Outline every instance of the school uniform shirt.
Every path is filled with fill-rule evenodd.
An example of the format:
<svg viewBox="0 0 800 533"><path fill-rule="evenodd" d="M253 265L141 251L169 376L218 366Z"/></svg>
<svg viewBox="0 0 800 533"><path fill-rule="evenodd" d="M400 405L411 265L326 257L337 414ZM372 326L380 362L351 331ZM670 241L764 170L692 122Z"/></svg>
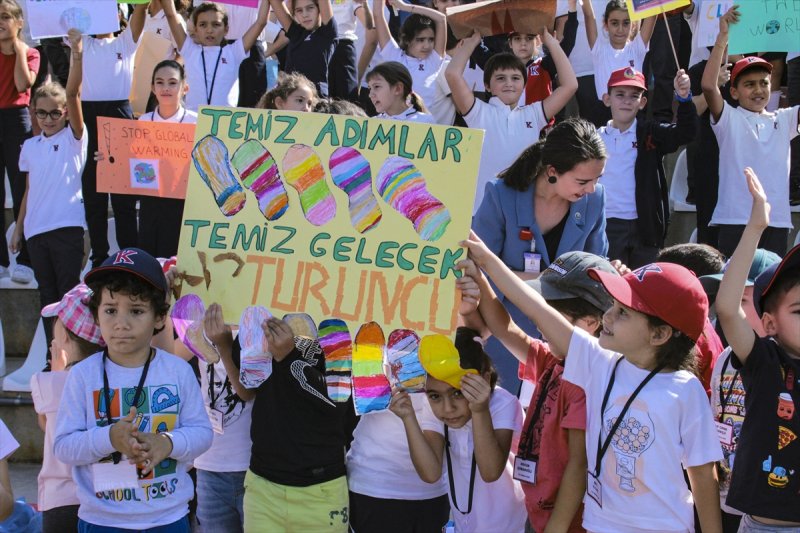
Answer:
<svg viewBox="0 0 800 533"><path fill-rule="evenodd" d="M377 118L399 120L430 124L436 124L434 117L432 115L418 111L414 107L410 107L398 115L389 115L386 113L380 113L375 117Z"/></svg>
<svg viewBox="0 0 800 533"><path fill-rule="evenodd" d="M743 365L735 353L731 361L733 367L740 370L745 392L745 405L746 413L736 451L735 463L726 503L744 513L776 520L800 522L800 508L797 504L800 485L800 392L800 361L789 355L773 338L756 338L751 352Z"/></svg>
<svg viewBox="0 0 800 533"><path fill-rule="evenodd" d="M36 413L46 417L42 467L38 476L38 493L37 506L40 511L44 511L59 507L79 504L75 483L72 478L71 467L58 460L54 455L53 449L56 429L57 414L60 404L65 383L68 376L68 371L53 371L49 372L37 372L31 378L31 393Z"/></svg>
<svg viewBox="0 0 800 533"><path fill-rule="evenodd" d="M437 124L448 126L452 126L455 122L456 112L455 104L452 99L451 90L445 76L446 67L452 59L448 56L442 64L436 78L435 87L435 101L438 103L435 109L429 109ZM467 79L466 74L471 69L465 69L465 82Z"/></svg>
<svg viewBox="0 0 800 533"><path fill-rule="evenodd" d="M14 73L17 58L15 53L8 55L0 53L0 109L7 109L22 108L28 106L30 102L31 89L29 88L19 93L15 84ZM40 54L38 50L29 46L26 52L26 61L29 69L35 73L38 73L40 66Z"/></svg>
<svg viewBox="0 0 800 533"><path fill-rule="evenodd" d="M140 115L139 120L158 122L180 123L195 124L197 121L197 114L193 111L189 110L182 106L179 106L178 110L172 116L165 118L161 117L157 108L151 112Z"/></svg>
<svg viewBox="0 0 800 533"><path fill-rule="evenodd" d="M588 493L584 498L583 527L590 531L624 533L645 529L663 532L694 531L693 500L683 475L683 469L721 460L722 454L707 396L699 380L687 371L657 373L633 401L604 456L599 480L602 485L602 509ZM633 365L620 354L601 348L598 340L578 328L574 328L567 355L563 377L585 391L587 419L586 442L589 472L595 472L599 436L604 442L610 429L629 397L650 372ZM600 412L604 395L617 362L614 385L605 412Z"/></svg>
<svg viewBox="0 0 800 533"><path fill-rule="evenodd" d="M27 208L24 223L24 235L26 239L52 230L69 227L85 227L85 216L81 194L81 177L87 157L88 133L85 127L81 139L77 139L68 123L61 131L49 137L42 134L26 140L22 147L19 164L20 170L28 173Z"/></svg>
<svg viewBox="0 0 800 533"><path fill-rule="evenodd" d="M83 73L81 100L85 102L96 101L113 101L128 100L133 80L134 59L138 45L133 39L131 29L126 29L119 36L110 38L95 38L88 36L84 36Z"/></svg>
<svg viewBox="0 0 800 533"><path fill-rule="evenodd" d="M472 511L467 514L458 511L468 510L470 476L474 447L473 440L472 419L461 428L448 430L449 434L454 493L449 493L456 533L497 531L507 533L523 532L527 516L524 503L524 495L518 481L513 479L513 467L510 453L505 469L498 480L490 483L483 481L477 468L475 474ZM522 407L516 397L500 387L496 387L490 399L489 407L494 429L511 429L514 433L513 442L517 440L522 423ZM444 423L435 418L428 403L425 408L431 412L420 420L420 426L423 431L432 431L444 436ZM443 458L443 471L447 477L447 461Z"/></svg>
<svg viewBox="0 0 800 533"><path fill-rule="evenodd" d="M512 108L493 96L487 103L475 98L473 106L463 117L470 128L483 129L485 132L473 209L473 215L481 204L486 184L496 177L498 173L509 167L526 148L538 140L542 129L547 125L548 119L545 115L541 102L526 106Z"/></svg>
<svg viewBox="0 0 800 533"><path fill-rule="evenodd" d="M221 47L217 46L202 46L194 42L188 35L180 51L186 66L186 80L191 89L187 94L185 104L188 109L196 111L200 105L211 105L233 107L237 104L239 92L239 68L242 61L249 56L249 51L244 50L242 41L238 40Z"/></svg>
<svg viewBox="0 0 800 533"><path fill-rule="evenodd" d="M638 218L636 204L635 166L637 154L636 118L628 129L623 132L614 127L611 120L606 126L599 128L598 132L604 143L608 154L606 165L600 180L606 190L606 198L605 215L607 219L612 218L628 220L634 220Z"/></svg>
<svg viewBox="0 0 800 533"><path fill-rule="evenodd" d="M302 74L315 84L320 95L326 97L328 96L328 69L335 47L337 37L338 27L336 19L332 17L328 23L320 25L315 31L309 31L293 20L286 34L288 40L285 71L290 72L297 72Z"/></svg>
<svg viewBox="0 0 800 533"><path fill-rule="evenodd" d="M436 117L438 112L437 108L442 104L442 99L446 97L436 90L436 82L437 78L445 59L434 50L424 59L415 58L406 54L393 39L389 40L383 48L379 47L383 61L396 61L402 63L410 72L413 81L412 88L423 100L427 109ZM441 123L437 118L437 122Z"/></svg>
<svg viewBox="0 0 800 533"><path fill-rule="evenodd" d="M353 433L353 440L347 455L347 477L350 491L375 498L402 500L423 500L437 498L447 493L447 480L444 476L436 483L426 483L419 477L411 460L407 437L402 420L387 409L362 416ZM411 394L410 398L418 421L427 416L433 416L430 409L424 409L428 402L426 394Z"/></svg>
<svg viewBox="0 0 800 533"><path fill-rule="evenodd" d="M614 49L603 31L599 31L594 46L591 50L591 55L594 65L594 79L597 96L601 101L603 94L608 92L608 82L612 72L618 69L630 66L641 72L643 68L643 63L649 47L642 39L641 34L637 34L633 41L628 41L622 49Z"/></svg>
<svg viewBox="0 0 800 533"><path fill-rule="evenodd" d="M172 43L172 47L163 59L175 59L179 47L172 33L164 12L162 8L157 14L152 15L148 12L146 16L143 31L152 33L159 37L167 40ZM186 22L179 13L177 17L179 23L186 33L187 30ZM187 38L191 39L187 32Z"/></svg>
<svg viewBox="0 0 800 533"><path fill-rule="evenodd" d="M595 69L585 29L586 27L582 6L584 0L579 0L577 6L577 14L578 27L576 33L575 44L571 53L567 54L576 77L580 77L594 75ZM602 16L605 10L607 4L607 0L591 0L595 17L595 21L598 36L602 35L603 31L602 22ZM556 15L558 17L568 15L568 0L557 0Z"/></svg>
<svg viewBox="0 0 800 533"><path fill-rule="evenodd" d="M19 448L19 444L10 432L1 418L0 420L0 460L6 459L15 451Z"/></svg>
<svg viewBox="0 0 800 533"><path fill-rule="evenodd" d="M353 0L331 0L333 16L336 20L337 24L337 35L338 39L354 41L358 39L356 31L357 21L356 10L361 6L354 3Z"/></svg>
<svg viewBox="0 0 800 533"><path fill-rule="evenodd" d="M728 224L735 225L745 225L749 219L751 203L747 198L748 190L743 169L749 166L759 177L771 207L769 227L792 228L789 196L790 141L798 135L798 114L800 106L779 109L775 112L754 113L741 107L732 107L725 102L719 119L716 123L712 120L711 125L719 144L719 188L718 199L710 225Z"/></svg>
<svg viewBox="0 0 800 533"><path fill-rule="evenodd" d="M740 371L735 368L732 363L732 350L728 346L720 356L712 371L711 377L712 409L715 421L730 427L724 434L720 431L723 458L720 462L719 476L720 498L722 510L730 514L742 515L741 512L725 504L731 480L731 471L735 463L737 445L746 413L745 404L745 392Z"/></svg>
<svg viewBox="0 0 800 533"><path fill-rule="evenodd" d="M110 439L110 428L106 417L109 411L113 420L129 412L143 369L119 366L108 358L103 365L103 352L95 354L70 369L57 418L55 442L55 456L71 466L80 502L79 518L93 525L120 526L135 530L142 530L173 523L188 514L188 503L194 496L193 482L186 472L193 460L211 445L212 432L195 377L189 365L177 356L158 349L151 360L137 408L138 414L133 423L140 431L154 433L168 431L172 436L173 449L168 459L156 465L152 473L139 481L136 488L96 492L93 483L93 465L107 459L115 451ZM103 390L104 366L110 389L111 407L106 406Z"/></svg>

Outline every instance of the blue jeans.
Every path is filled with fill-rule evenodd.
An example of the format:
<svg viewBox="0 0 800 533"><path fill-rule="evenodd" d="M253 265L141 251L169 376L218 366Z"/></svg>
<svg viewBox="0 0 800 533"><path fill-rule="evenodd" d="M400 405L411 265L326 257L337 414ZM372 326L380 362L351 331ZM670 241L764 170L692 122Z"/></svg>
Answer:
<svg viewBox="0 0 800 533"><path fill-rule="evenodd" d="M239 472L214 472L197 469L197 509L196 514L201 532L206 533L224 532L229 533L242 533L244 520L243 505L245 471Z"/></svg>
<svg viewBox="0 0 800 533"><path fill-rule="evenodd" d="M793 526L779 526L764 524L755 520L750 515L744 515L741 521L739 529L739 533L797 533L800 528Z"/></svg>
<svg viewBox="0 0 800 533"><path fill-rule="evenodd" d="M155 527L144 530L139 530L143 533L190 533L188 515L181 519L170 524ZM134 530L127 529L119 527L101 526L88 523L81 519L78 520L78 533L126 533Z"/></svg>

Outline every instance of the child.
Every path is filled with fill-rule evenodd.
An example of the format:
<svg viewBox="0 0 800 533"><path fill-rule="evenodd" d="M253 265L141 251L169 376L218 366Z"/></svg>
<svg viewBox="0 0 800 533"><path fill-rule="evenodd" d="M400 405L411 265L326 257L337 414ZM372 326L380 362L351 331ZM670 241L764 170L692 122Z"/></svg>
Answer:
<svg viewBox="0 0 800 533"><path fill-rule="evenodd" d="M524 64L514 55L505 53L492 56L484 67L484 81L486 89L492 96L488 104L477 99L462 77L467 61L480 40L480 35L476 33L463 41L445 70L446 78L452 92L452 97L457 109L463 116L468 126L485 130L485 134L473 212L480 206L486 183L495 177L497 173L509 167L524 149L538 140L541 131L548 123L568 102L577 88L577 82L566 55L555 38L546 31L541 34L543 42L550 52L558 72L559 86L549 97L532 105L519 107L518 103L525 85L526 71Z"/></svg>
<svg viewBox="0 0 800 533"><path fill-rule="evenodd" d="M677 72L673 84L678 105L678 117L676 125L647 119L637 120L637 115L647 105L645 75L631 67L624 67L611 73L603 99L604 104L610 109L612 118L607 125L598 129L610 156L600 181L607 190L606 219L606 231L609 243L608 257L618 259L633 269L655 261L659 249L663 247L669 220L668 186L663 165L663 156L676 150L693 139L698 121L690 90L690 80L682 69Z"/></svg>
<svg viewBox="0 0 800 533"><path fill-rule="evenodd" d="M39 424L45 433L42 467L38 477L38 509L43 512L43 533L56 533L62 531L76 531L78 527L78 498L70 467L54 457L53 449L56 426L56 417L69 369L89 356L102 350L105 344L86 302L90 296L89 288L82 283L66 293L60 302L49 305L42 310L42 317L56 317L53 326L53 339L50 345L52 371L35 373L31 379L31 391L34 407L39 417Z"/></svg>
<svg viewBox="0 0 800 533"><path fill-rule="evenodd" d="M151 0L147 6L147 14L144 24L143 31L152 33L171 42L172 46L163 59L176 59L180 47L177 43L171 31L165 12L162 8L162 0ZM173 2L177 13L183 10L187 0L163 0ZM178 22L186 31L186 23L182 16L178 15Z"/></svg>
<svg viewBox="0 0 800 533"><path fill-rule="evenodd" d="M650 17L643 20L638 34L632 36L632 26L625 0L610 0L607 5L603 17L603 34L598 34L592 2L588 1L583 1L583 9L585 24L585 29L595 68L595 87L598 100L602 100L607 88L606 83L612 72L624 67L631 67L638 71L642 72L644 59L648 49L648 44L655 26L655 17Z"/></svg>
<svg viewBox="0 0 800 533"><path fill-rule="evenodd" d="M75 366L68 375L56 424L55 456L72 467L79 500L79 531L108 531L112 528L189 532L188 503L195 493L187 471L192 461L211 445L212 432L193 372L187 364L172 354L151 347L151 340L164 326L168 309L166 280L159 262L141 249L126 248L108 258L101 266L90 271L84 278L92 293L89 305L108 348Z"/></svg>
<svg viewBox="0 0 800 533"><path fill-rule="evenodd" d="M586 486L586 470L587 466L585 440L586 419L585 396L580 388L562 379L564 367L563 360L553 355L546 342L531 338L514 323L482 274L467 259L465 276L476 276L481 290L479 312L489 330L520 362L520 377L535 383L536 391L530 401L515 461L515 478L522 481L529 521L534 531L547 530L581 532L582 509L581 504ZM538 279L528 283L572 324L593 336L599 336L603 314L614 303L600 284L588 276L588 269L593 268L612 274L616 272L610 263L598 256L583 252L569 252L556 259ZM526 466L530 475L525 475Z"/></svg>
<svg viewBox="0 0 800 533"><path fill-rule="evenodd" d="M19 168L19 160L22 143L32 135L30 114L28 108L31 97L31 88L39 70L40 58L39 52L34 48L28 47L20 37L24 25L23 12L16 0L0 0L0 141L0 148L3 154L0 164L0 177L8 173L10 187L12 194L14 219L18 218L25 189L25 174ZM10 261L5 231L0 231L0 278L11 276L12 281L19 283L29 283L33 279L28 252L24 240L20 245L20 253L16 260L17 266L12 272L9 271ZM5 197L6 189L3 185L0 189L0 206L5 206Z"/></svg>
<svg viewBox="0 0 800 533"><path fill-rule="evenodd" d="M357 91L359 80L357 68L358 59L357 42L359 38L357 30L357 23L369 29L374 29L374 22L368 0L332 0L332 15L336 19L337 31L337 39L334 52L331 58L329 66L329 96L353 101L357 99Z"/></svg>
<svg viewBox="0 0 800 533"><path fill-rule="evenodd" d="M720 531L718 487L714 474L715 462L722 457L705 392L696 377L686 370L693 362L692 349L705 324L708 304L699 281L684 267L667 263L653 263L621 277L590 269L590 277L601 282L615 301L613 307L604 314L600 341L572 325L528 285L517 277L472 234L466 243L473 258L503 293L535 322L555 355L566 354L564 378L585 390L587 424L586 441L589 462L583 526L590 531L620 531L634 527L662 531L685 531L694 529L692 503L696 507L703 531ZM682 470L687 470L692 492L687 488Z"/></svg>
<svg viewBox="0 0 800 533"><path fill-rule="evenodd" d="M163 1L162 6L173 36L183 57L189 86L195 89L188 94L185 106L195 112L200 105L237 106L239 94L239 68L267 23L269 5L266 0L261 0L256 20L240 40L230 43L225 39L228 31L228 21L226 12L222 6L213 2L206 2L195 8L191 15L194 28L194 38L187 38L186 30L181 25L173 3L169 1Z"/></svg>
<svg viewBox="0 0 800 533"><path fill-rule="evenodd" d="M396 42L390 33L383 9L383 1L374 0L373 13L378 39L380 56L383 61L397 61L404 65L412 76L414 89L440 124L438 110L447 96L436 90L436 80L444 60L447 33L446 18L444 14L434 9L414 4L409 4L401 0L392 0L392 5L396 10L412 13L405 20L400 30L400 43Z"/></svg>
<svg viewBox="0 0 800 533"><path fill-rule="evenodd" d="M316 87L308 78L301 74L294 72L287 74L281 73L276 86L262 96L256 107L262 109L273 109L291 111L310 112L318 99Z"/></svg>
<svg viewBox="0 0 800 533"><path fill-rule="evenodd" d="M407 68L401 63L394 61L387 61L378 65L367 74L366 78L369 88L369 96L378 113L377 118L401 120L435 124L435 120L432 115L428 114L424 104L419 96L412 89L413 80Z"/></svg>
<svg viewBox="0 0 800 533"><path fill-rule="evenodd" d="M790 141L798 135L798 122L800 118L800 105L770 113L765 110L770 98L772 64L758 57L746 57L736 62L731 72L731 96L740 103L737 109L725 103L717 84L718 66L722 63L728 42L729 26L739 21L739 11L733 6L719 19L720 30L703 75L702 88L712 119L712 127L719 143L719 191L717 204L710 223L719 227L718 242L720 251L730 257L740 239L747 221L746 202L741 201L746 187L742 180L742 169L749 166L764 180L763 186L772 208L769 227L762 232L759 246L781 255L785 254L791 221L788 190L789 178Z"/></svg>
<svg viewBox="0 0 800 533"><path fill-rule="evenodd" d="M282 0L269 0L275 13L289 40L284 71L289 73L296 72L302 74L315 84L318 93L325 98L329 95L328 81L329 77L329 68L336 44L337 34L337 24L333 16L331 0L290 0L291 13Z"/></svg>
<svg viewBox="0 0 800 533"><path fill-rule="evenodd" d="M513 479L509 456L512 439L518 435L522 422L522 409L518 400L503 388L495 387L497 378L488 355L484 352L476 331L462 327L457 330L455 343L463 369L475 369L477 373L461 372L459 389L453 386L453 378L437 372L438 365L427 365L426 389L430 411L418 421L408 392L394 387L389 409L403 421L412 461L419 476L428 483L438 482L444 470L448 478L452 514L457 532L499 531L517 533L524 530L525 515L524 498L519 483Z"/></svg>
<svg viewBox="0 0 800 533"><path fill-rule="evenodd" d="M753 200L750 217L722 280L717 298L718 318L734 355L730 360L732 367L740 373L744 387L746 416L740 430L726 504L744 514L738 531L748 532L769 529L776 531L795 531L800 525L800 508L797 503L799 459L797 436L800 431L800 390L797 379L800 371L800 246L794 247L781 261L766 268L755 280L753 290L753 305L761 320L765 335L760 337L749 324L741 303L748 272L762 233L770 224L767 196L753 170L747 167L744 172ZM764 91L762 84L754 90Z"/></svg>
<svg viewBox="0 0 800 533"><path fill-rule="evenodd" d="M24 143L20 156L20 169L28 173L26 190L10 245L13 253L19 251L23 234L27 242L28 249L38 285L41 307L57 302L72 288L79 283L84 254L84 210L81 204L81 173L87 158L88 135L84 125L80 102L80 92L82 73L82 41L80 31L73 29L69 31L72 59L66 90L56 83L46 83L35 91L32 102L42 133Z"/></svg>

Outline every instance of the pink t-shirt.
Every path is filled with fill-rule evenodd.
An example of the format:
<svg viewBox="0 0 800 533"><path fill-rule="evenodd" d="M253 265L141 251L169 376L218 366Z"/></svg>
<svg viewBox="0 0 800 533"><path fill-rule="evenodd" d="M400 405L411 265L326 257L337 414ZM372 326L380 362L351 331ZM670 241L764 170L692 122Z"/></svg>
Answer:
<svg viewBox="0 0 800 533"><path fill-rule="evenodd" d="M547 393L534 425L531 437L530 455L537 461L536 484L521 482L525 497L525 502L530 522L535 531L543 531L552 513L565 468L569 460L568 429L586 430L585 394L580 387L562 380L564 363L552 355L547 344L531 338L526 364L520 364L519 378L536 383L536 390L527 411L520 440L518 455L523 455L528 445L529 428L541 394ZM570 525L569 532L585 532L582 526L582 504Z"/></svg>
<svg viewBox="0 0 800 533"><path fill-rule="evenodd" d="M55 371L51 372L38 372L31 377L31 391L36 413L47 415L42 468L38 477L38 498L37 505L40 512L63 506L80 504L76 494L76 486L72 478L71 467L61 462L55 458L53 450L57 416L63 390L68 375L68 371Z"/></svg>

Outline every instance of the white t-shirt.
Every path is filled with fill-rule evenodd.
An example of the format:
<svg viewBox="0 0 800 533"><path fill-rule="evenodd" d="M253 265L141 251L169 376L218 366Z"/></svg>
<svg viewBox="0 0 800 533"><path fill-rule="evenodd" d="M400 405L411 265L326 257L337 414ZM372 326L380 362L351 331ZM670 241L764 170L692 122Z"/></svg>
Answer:
<svg viewBox="0 0 800 533"><path fill-rule="evenodd" d="M128 100L132 84L134 65L134 59L138 44L133 41L131 29L126 29L117 37L101 39L84 36L83 75L81 97L82 101L111 101Z"/></svg>
<svg viewBox="0 0 800 533"><path fill-rule="evenodd" d="M252 7L242 6L226 3L222 6L228 15L228 31L226 35L226 39L231 40L240 40L244 35L255 22L258 16L258 7ZM194 7L197 7L208 0L193 0ZM266 34L266 28L258 37L265 42Z"/></svg>
<svg viewBox="0 0 800 533"><path fill-rule="evenodd" d="M152 33L171 42L173 49L162 59L174 59L177 55L178 45L171 31L163 9L154 15L147 14L144 25L143 31ZM178 20L185 32L187 29L186 23L181 15L178 15Z"/></svg>
<svg viewBox="0 0 800 533"><path fill-rule="evenodd" d="M605 168L599 182L606 188L606 201L605 214L606 218L617 218L627 220L634 220L638 218L635 197L635 163L637 158L636 137L636 129L637 122L636 119L624 133L613 127L611 122L597 130L603 140L608 154Z"/></svg>
<svg viewBox="0 0 800 533"><path fill-rule="evenodd" d="M63 506L78 505L79 501L76 492L76 486L72 478L71 467L58 460L54 455L53 449L56 427L57 413L60 405L63 389L68 375L67 371L52 371L50 372L37 372L31 378L31 393L36 413L46 415L46 421L42 467L38 477L38 493L37 506L40 511L44 511Z"/></svg>
<svg viewBox="0 0 800 533"><path fill-rule="evenodd" d="M724 103L719 121L710 123L720 146L719 169L719 190L717 204L712 217L711 224L745 225L748 221L752 204L743 170L748 166L753 169L761 182L771 207L770 218L770 228L792 228L789 198L790 141L798 135L798 114L800 106L780 109L773 113L765 112L758 114L739 107L734 108Z"/></svg>
<svg viewBox="0 0 800 533"><path fill-rule="evenodd" d="M496 481L489 483L483 481L477 468L475 474L472 511L468 514L462 514L456 508L466 511L468 507L470 474L474 447L473 440L472 419L461 428L449 430L451 457L453 468L453 483L456 495L450 494L452 515L457 533L473 533L492 532L515 533L523 532L527 516L523 492L519 482L513 479L513 453L510 454L504 471ZM511 429L514 433L513 441L517 442L523 421L522 407L517 398L500 387L495 387L491 397L489 407L494 429ZM436 419L432 412L419 421L422 431L433 431L444 436L444 423ZM443 458L443 470L447 478L447 462ZM424 407L430 412L430 405Z"/></svg>
<svg viewBox="0 0 800 533"><path fill-rule="evenodd" d="M482 201L486 184L511 165L524 150L539 139L540 131L548 124L541 101L530 105L512 108L493 96L488 103L475 99L472 109L463 117L470 128L482 129L485 131L473 211L473 215Z"/></svg>
<svg viewBox="0 0 800 533"><path fill-rule="evenodd" d="M361 6L354 3L353 0L331 0L333 16L336 20L339 39L356 40L358 37L356 31L357 22L358 20L355 14L356 10Z"/></svg>
<svg viewBox="0 0 800 533"><path fill-rule="evenodd" d="M180 52L185 61L187 82L191 88L186 97L186 107L193 111L197 110L200 105L212 105L233 107L237 105L239 92L239 67L242 61L249 56L249 51L245 51L241 39L222 47L216 46L202 46L195 43L191 38L187 37ZM208 103L209 92L212 95Z"/></svg>
<svg viewBox="0 0 800 533"><path fill-rule="evenodd" d="M353 441L347 455L347 473L349 490L359 494L382 499L415 500L423 500L436 498L447 493L447 482L444 476L436 483L431 484L423 481L418 475L411 460L406 434L402 420L387 409L362 416L353 434ZM411 394L410 397L418 420L422 425L424 417L433 415L429 408L425 408L428 402L424 394Z"/></svg>
<svg viewBox="0 0 800 533"><path fill-rule="evenodd" d="M182 123L193 124L197 123L197 115L194 111L189 110L182 106L181 105L173 116L165 118L162 118L158 112L158 107L153 111L141 115L138 120L157 122Z"/></svg>
<svg viewBox="0 0 800 533"><path fill-rule="evenodd" d="M390 39L386 46L380 49L382 61L397 61L407 67L412 77L413 83L412 90L422 98L428 110L436 117L438 107L445 96L436 91L436 79L445 60L434 49L427 58L421 60L408 55L398 46L394 39Z"/></svg>
<svg viewBox="0 0 800 533"><path fill-rule="evenodd" d="M685 371L657 373L641 391L631 405L603 459L599 479L602 484L602 509L588 494L584 498L583 527L590 531L624 533L645 529L663 532L694 530L693 501L683 476L683 468L702 465L722 459L722 454L705 389L694 375ZM570 343L563 378L585 389L587 421L586 444L589 471L594 472L599 435L604 439L629 396L650 373L623 359L616 368L615 381L605 412L600 413L603 398L616 364L622 355L599 347L597 339L575 327Z"/></svg>
<svg viewBox="0 0 800 533"><path fill-rule="evenodd" d="M359 21L356 26L356 40L355 45L357 61L360 60L361 55L366 42L366 29L363 24ZM364 75L360 82L362 88L368 88L366 78L366 74L379 64L384 61L381 57L379 46L376 46L372 58ZM384 17L388 22L390 15L390 10L384 5Z"/></svg>
<svg viewBox="0 0 800 533"><path fill-rule="evenodd" d="M68 125L60 131L48 138L41 134L25 141L20 154L19 167L21 171L28 173L27 207L24 223L24 235L26 239L42 233L66 227L85 227L85 216L81 195L81 176L87 158L88 134L84 126L82 139L75 139L72 128Z"/></svg>
<svg viewBox="0 0 800 533"><path fill-rule="evenodd" d="M585 29L585 21L582 6L583 2L579 1L577 8L577 12L578 26L576 35L575 44L569 56L570 63L577 77L592 75L595 73L593 61ZM602 18L607 4L607 0L592 0L592 4L595 15L595 23L597 27L597 33L599 37L603 32ZM557 16L566 16L568 12L568 4L567 0L557 0Z"/></svg>
<svg viewBox="0 0 800 533"><path fill-rule="evenodd" d="M10 432L1 418L0 420L0 460L6 459L15 451L19 448L19 444Z"/></svg>
<svg viewBox="0 0 800 533"><path fill-rule="evenodd" d="M602 99L603 94L607 93L608 82L613 71L630 66L641 72L643 68L643 63L649 47L643 41L640 33L631 41L627 42L623 49L614 49L606 35L601 31L597 37L595 44L591 51L592 58L594 63L595 85L598 99Z"/></svg>
<svg viewBox="0 0 800 533"><path fill-rule="evenodd" d="M455 121L456 113L455 103L453 102L450 88L445 76L446 67L450 63L451 59L447 56L441 67L436 79L435 89L436 93L437 108L433 110L429 109L438 124L449 126L453 125Z"/></svg>
<svg viewBox="0 0 800 533"><path fill-rule="evenodd" d="M410 107L398 115L389 115L385 113L379 113L375 118L389 119L431 124L436 124L435 118L432 115L418 111L412 107Z"/></svg>

